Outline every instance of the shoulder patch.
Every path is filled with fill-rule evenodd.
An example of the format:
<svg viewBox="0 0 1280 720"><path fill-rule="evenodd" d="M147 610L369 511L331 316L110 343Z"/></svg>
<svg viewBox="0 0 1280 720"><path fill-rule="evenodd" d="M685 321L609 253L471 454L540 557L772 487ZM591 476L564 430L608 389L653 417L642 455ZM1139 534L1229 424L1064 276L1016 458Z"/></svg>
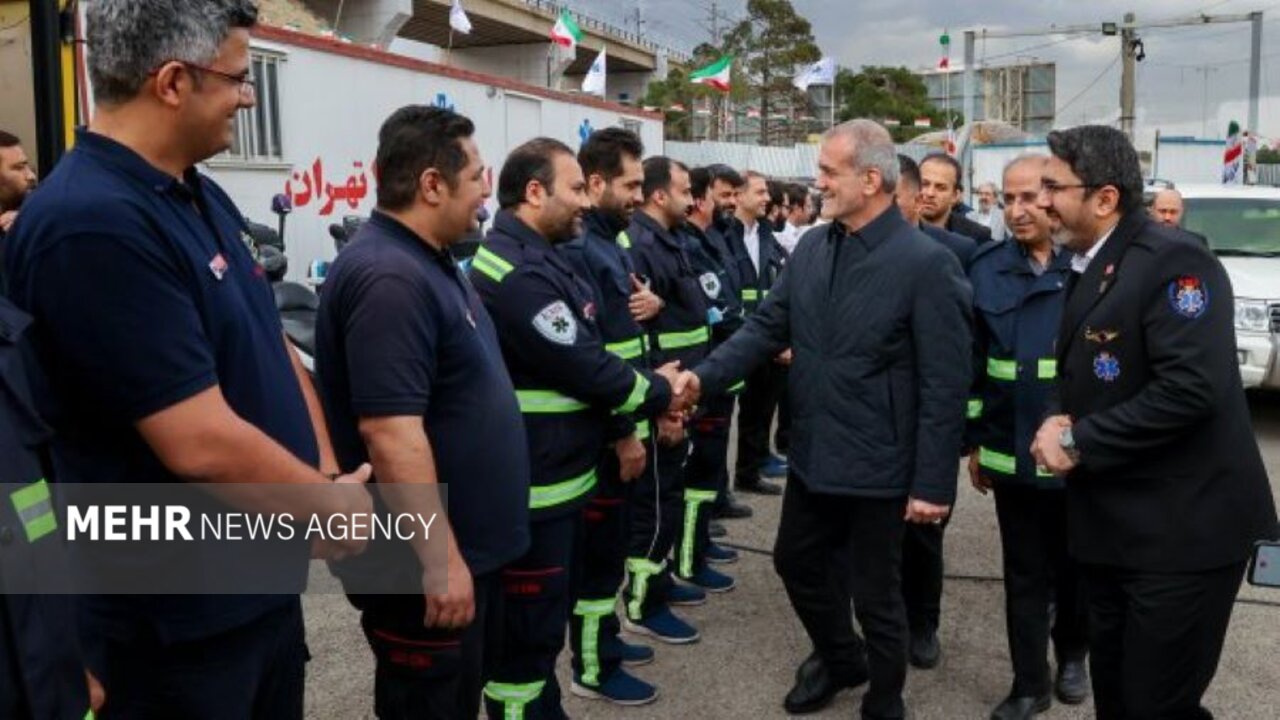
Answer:
<svg viewBox="0 0 1280 720"><path fill-rule="evenodd" d="M567 304L560 300L556 300L538 311L533 318L532 323L535 329L546 339L557 344L569 346L576 342L578 331L577 321Z"/></svg>
<svg viewBox="0 0 1280 720"><path fill-rule="evenodd" d="M720 280L714 272L706 272L699 277L699 281L702 288L708 297L712 299L718 298L722 289L722 285Z"/></svg>
<svg viewBox="0 0 1280 720"><path fill-rule="evenodd" d="M1203 315L1209 305L1209 291L1198 277L1187 275L1178 278L1170 282L1167 292L1170 304L1175 313L1189 319L1196 319Z"/></svg>

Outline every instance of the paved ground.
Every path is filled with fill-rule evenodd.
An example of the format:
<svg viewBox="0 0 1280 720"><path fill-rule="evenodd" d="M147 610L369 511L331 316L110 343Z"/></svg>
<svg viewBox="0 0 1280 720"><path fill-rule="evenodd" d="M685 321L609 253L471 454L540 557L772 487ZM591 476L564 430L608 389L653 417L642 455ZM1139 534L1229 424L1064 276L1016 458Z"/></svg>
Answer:
<svg viewBox="0 0 1280 720"><path fill-rule="evenodd" d="M740 584L735 592L683 613L702 631L703 641L688 647L659 647L656 663L637 670L637 674L661 687L661 698L649 707L625 710L570 697L565 708L574 718L623 718L630 720L697 718L705 720L786 717L781 705L796 666L808 654L808 641L790 609L767 552L772 545L780 503L777 498L748 498L757 517L729 523L731 543L744 549L742 562L731 567ZM1004 626L998 538L992 501L975 493L964 480L946 546L948 580L945 589L942 627L943 661L937 669L909 673L906 698L911 719L983 719L1008 690L1010 673ZM1245 588L1236 609L1221 666L1206 702L1219 719L1280 718L1280 591ZM315 592L305 599L310 647L314 657L309 669L308 716L315 719L371 717L372 663L354 613L340 595ZM1255 427L1276 495L1280 496L1280 396L1253 397ZM856 718L860 691L846 691L828 710L814 718ZM1092 717L1092 706L1073 708L1055 705L1043 718L1058 720ZM567 690L567 662L561 660L561 682ZM314 590L332 589L330 582L319 582Z"/></svg>

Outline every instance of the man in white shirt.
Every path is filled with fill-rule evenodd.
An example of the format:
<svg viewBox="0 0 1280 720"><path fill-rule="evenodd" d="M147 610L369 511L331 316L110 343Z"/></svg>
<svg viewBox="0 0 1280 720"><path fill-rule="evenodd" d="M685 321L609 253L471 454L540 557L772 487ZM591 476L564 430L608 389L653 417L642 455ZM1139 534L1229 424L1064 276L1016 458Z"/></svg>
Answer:
<svg viewBox="0 0 1280 720"><path fill-rule="evenodd" d="M978 208L967 214L968 218L990 229L993 240L1000 240L1005 238L1008 234L1004 221L1003 210L998 202L999 190L993 182L984 182L977 188Z"/></svg>

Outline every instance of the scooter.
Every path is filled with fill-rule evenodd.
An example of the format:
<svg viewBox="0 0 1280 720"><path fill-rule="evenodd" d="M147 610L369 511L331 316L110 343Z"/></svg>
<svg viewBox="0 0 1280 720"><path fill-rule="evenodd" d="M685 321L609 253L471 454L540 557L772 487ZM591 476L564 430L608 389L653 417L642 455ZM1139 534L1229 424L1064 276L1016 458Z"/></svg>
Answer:
<svg viewBox="0 0 1280 720"><path fill-rule="evenodd" d="M276 242L258 242L259 260L272 286L276 307L280 315L285 334L296 349L303 365L309 372L314 372L315 342L316 321L319 307L319 297L311 288L301 283L285 280L288 267L285 238L286 217L292 210L292 204L288 196L280 194L273 197L271 209L278 219L278 230L266 229L275 235Z"/></svg>

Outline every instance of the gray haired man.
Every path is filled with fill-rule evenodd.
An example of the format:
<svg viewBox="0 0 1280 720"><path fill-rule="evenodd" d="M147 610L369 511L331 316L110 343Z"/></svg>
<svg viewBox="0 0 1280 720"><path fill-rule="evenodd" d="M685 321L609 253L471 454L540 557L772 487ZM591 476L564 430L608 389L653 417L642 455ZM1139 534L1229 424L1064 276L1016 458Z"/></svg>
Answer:
<svg viewBox="0 0 1280 720"><path fill-rule="evenodd" d="M794 354L788 385L793 417L790 464L774 558L790 599L817 651L802 667L783 707L795 714L819 711L843 688L871 682L862 704L863 719L904 718L903 688L907 662L907 621L900 576L904 523L942 523L955 499L956 477L970 377L969 363L955 361L971 355L971 295L958 260L947 248L908 224L894 204L899 162L889 132L870 120L853 120L829 130L821 144L817 188L822 194L822 214L832 223L808 230L762 306L733 337L676 382L678 391L696 387L707 393L720 392L790 346ZM855 634L849 613L850 599L867 640ZM833 558L847 558L848 568L833 568Z"/></svg>

